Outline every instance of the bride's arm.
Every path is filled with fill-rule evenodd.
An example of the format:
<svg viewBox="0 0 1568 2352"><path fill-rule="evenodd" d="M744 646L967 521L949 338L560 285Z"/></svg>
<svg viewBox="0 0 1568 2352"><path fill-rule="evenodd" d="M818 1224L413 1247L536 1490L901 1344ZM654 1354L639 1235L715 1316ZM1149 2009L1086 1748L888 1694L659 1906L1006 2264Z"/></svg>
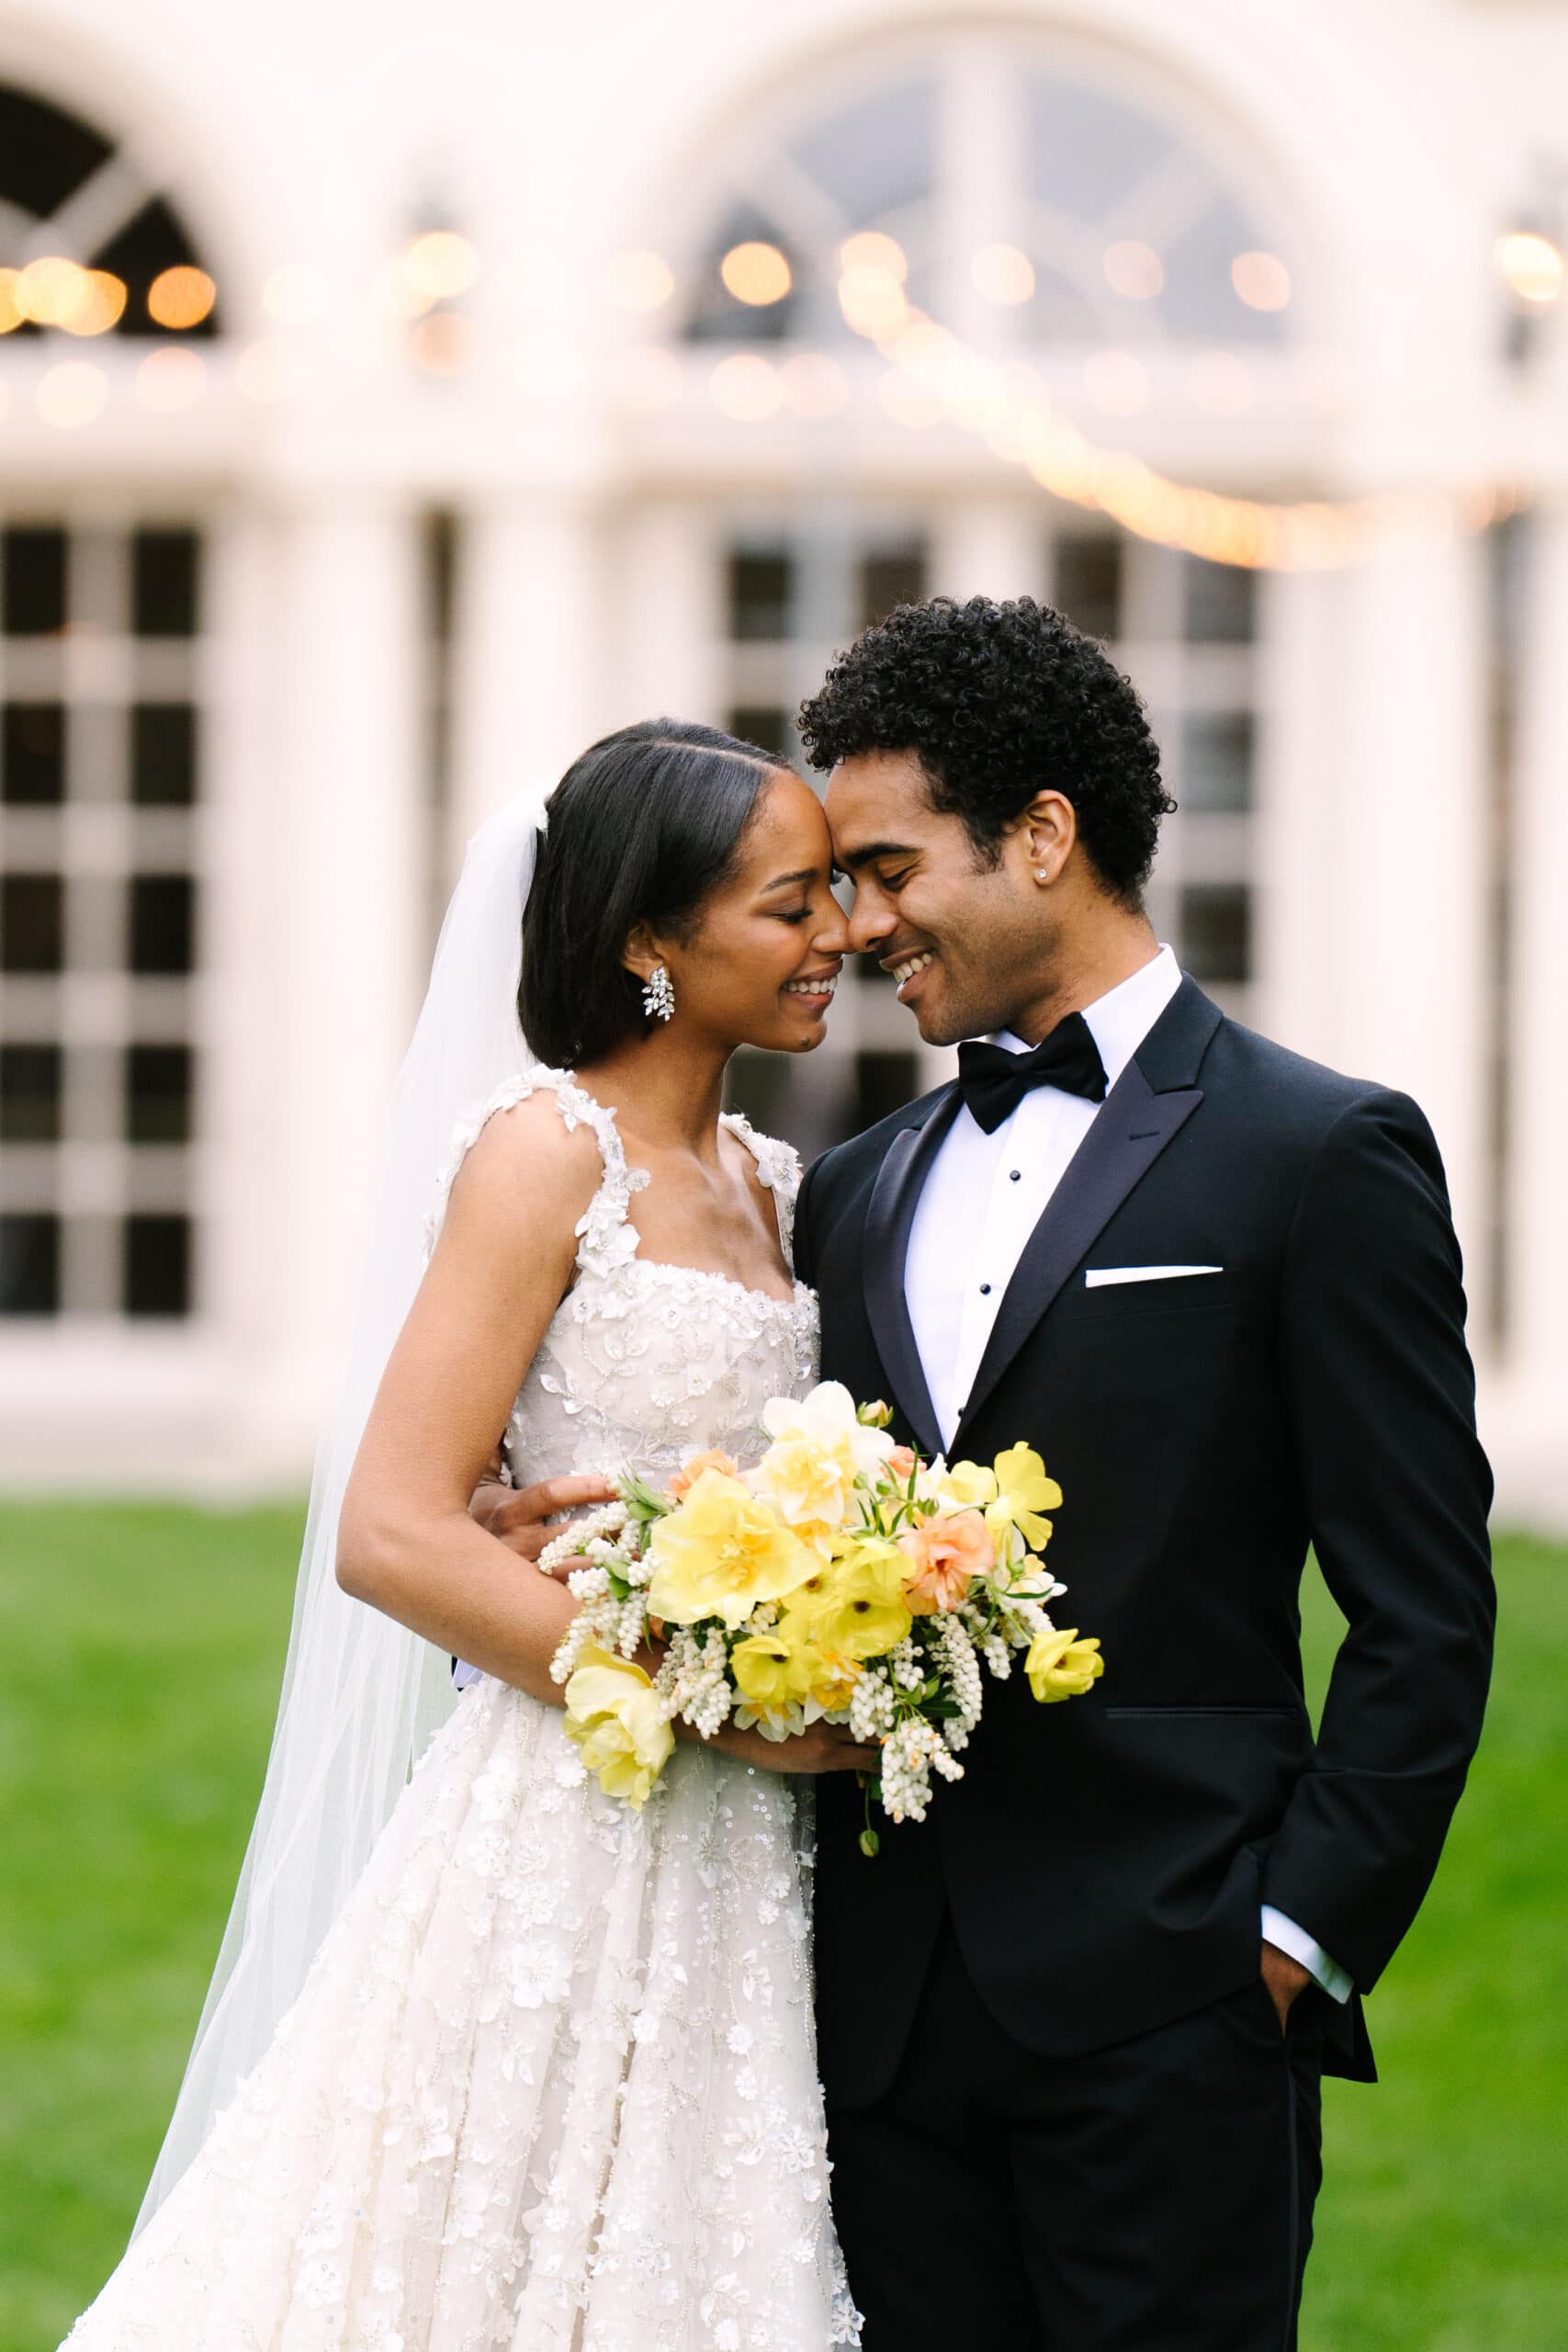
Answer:
<svg viewBox="0 0 1568 2352"><path fill-rule="evenodd" d="M575 1605L559 1585L540 1575L520 1575L514 1555L470 1518L468 1505L547 1328L573 1276L576 1225L600 1182L599 1150L591 1130L565 1128L552 1099L536 1096L491 1120L468 1155L455 1184L439 1241L384 1374L350 1478L340 1518L337 1572L343 1589L390 1615L441 1647L550 1703L562 1703L547 1668Z"/></svg>

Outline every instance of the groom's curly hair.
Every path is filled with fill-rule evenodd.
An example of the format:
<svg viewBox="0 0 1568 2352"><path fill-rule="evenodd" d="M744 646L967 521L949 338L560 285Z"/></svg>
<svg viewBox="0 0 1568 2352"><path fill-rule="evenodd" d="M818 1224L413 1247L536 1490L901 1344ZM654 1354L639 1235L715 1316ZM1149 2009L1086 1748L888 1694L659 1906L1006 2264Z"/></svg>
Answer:
<svg viewBox="0 0 1568 2352"><path fill-rule="evenodd" d="M1002 603L978 596L961 604L943 596L900 606L863 633L832 666L821 689L801 706L798 725L808 760L819 771L868 751L911 752L919 759L935 808L962 817L978 854L994 865L1004 829L1043 787L1060 791L1074 806L1083 846L1109 893L1136 906L1152 866L1160 819L1176 807L1161 785L1159 753L1140 699L1100 647L1055 611L1026 596Z"/></svg>

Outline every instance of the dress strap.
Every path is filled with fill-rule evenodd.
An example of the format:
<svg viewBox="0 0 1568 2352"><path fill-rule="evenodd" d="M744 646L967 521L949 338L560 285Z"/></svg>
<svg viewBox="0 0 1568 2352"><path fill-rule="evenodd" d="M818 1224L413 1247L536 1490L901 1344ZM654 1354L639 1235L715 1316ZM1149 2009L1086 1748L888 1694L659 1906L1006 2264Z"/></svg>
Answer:
<svg viewBox="0 0 1568 2352"><path fill-rule="evenodd" d="M749 1149L757 1163L759 1182L773 1193L782 1249L790 1272L794 1272L793 1240L795 1204L802 1174L799 1154L791 1144L757 1134L744 1115L737 1111L721 1114L722 1123Z"/></svg>
<svg viewBox="0 0 1568 2352"><path fill-rule="evenodd" d="M575 1229L579 1243L575 1261L580 1271L606 1274L636 1255L638 1236L628 1221L630 1196L650 1182L648 1170L629 1167L613 1114L579 1085L571 1073L539 1064L507 1080L484 1104L460 1120L437 1182L435 1205L424 1227L427 1261L438 1237L454 1182L468 1154L491 1119L538 1092L551 1092L569 1131L581 1125L592 1128L604 1169L601 1184Z"/></svg>

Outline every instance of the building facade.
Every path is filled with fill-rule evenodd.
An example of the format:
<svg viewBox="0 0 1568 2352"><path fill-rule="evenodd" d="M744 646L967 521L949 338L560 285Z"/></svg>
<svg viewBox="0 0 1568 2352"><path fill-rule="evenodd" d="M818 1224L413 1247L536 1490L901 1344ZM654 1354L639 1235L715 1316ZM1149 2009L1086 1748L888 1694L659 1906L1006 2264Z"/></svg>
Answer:
<svg viewBox="0 0 1568 2352"><path fill-rule="evenodd" d="M1559 301L1568 152L1551 97L1568 71L1568 7L1418 0L1258 11L1231 0L1062 0L1049 7L604 6L572 22L544 9L149 6L132 28L104 0L0 11L0 1476L6 1483L234 1490L298 1479L332 1373L379 1121L463 838L520 781L550 778L595 734L658 708L716 720L794 756L793 709L859 626L911 594L1043 594L1107 641L1146 698L1175 798L1151 895L1157 927L1226 1008L1298 1049L1416 1093L1442 1141L1466 1258L1485 1421L1510 1516L1568 1524L1568 970L1557 946L1568 860L1568 369ZM810 1151L876 1116L940 1072L879 975L855 973L817 1057L739 1068L740 1097Z"/></svg>

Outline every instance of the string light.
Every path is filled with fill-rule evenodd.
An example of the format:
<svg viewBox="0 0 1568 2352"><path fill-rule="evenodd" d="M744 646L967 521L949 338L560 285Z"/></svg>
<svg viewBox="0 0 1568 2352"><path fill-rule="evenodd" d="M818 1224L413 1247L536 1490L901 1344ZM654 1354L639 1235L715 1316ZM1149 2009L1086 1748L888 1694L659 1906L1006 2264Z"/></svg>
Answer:
<svg viewBox="0 0 1568 2352"><path fill-rule="evenodd" d="M675 291L675 277L666 261L658 253L646 249L632 249L618 254L611 263L606 274L607 290L616 306L635 313L647 314L665 306Z"/></svg>
<svg viewBox="0 0 1568 2352"><path fill-rule="evenodd" d="M457 298L472 288L480 272L479 254L468 238L454 231L428 231L413 238L402 255L401 273L408 290L424 307Z"/></svg>
<svg viewBox="0 0 1568 2352"><path fill-rule="evenodd" d="M287 401L304 386L306 363L289 337L270 334L253 341L240 352L235 366L235 380L241 394L264 405Z"/></svg>
<svg viewBox="0 0 1568 2352"><path fill-rule="evenodd" d="M77 430L95 421L107 404L108 385L101 368L86 360L62 361L47 370L39 381L36 397L39 413L44 424L62 430Z"/></svg>
<svg viewBox="0 0 1568 2352"><path fill-rule="evenodd" d="M127 305L129 290L124 281L111 273L100 270L86 271L87 291L85 302L76 315L62 322L67 332L81 337L95 336L113 330L123 315Z"/></svg>
<svg viewBox="0 0 1568 2352"><path fill-rule="evenodd" d="M1564 262L1560 249L1547 237L1536 232L1511 232L1497 239L1495 259L1506 283L1519 300L1535 309L1545 309L1556 301L1563 291Z"/></svg>
<svg viewBox="0 0 1568 2352"><path fill-rule="evenodd" d="M188 410L201 398L207 384L207 365L199 353L188 347L172 346L152 352L141 362L134 383L138 402L154 413L171 415Z"/></svg>
<svg viewBox="0 0 1568 2352"><path fill-rule="evenodd" d="M1035 290L1035 272L1031 260L1019 247L1007 243L995 243L979 250L971 260L971 278L976 289L985 300L999 307L1017 307L1031 300Z"/></svg>
<svg viewBox="0 0 1568 2352"><path fill-rule="evenodd" d="M1241 300L1249 307L1263 312L1276 312L1287 307L1291 293L1291 279L1286 266L1276 255L1260 250L1241 253L1233 259L1230 274L1234 289Z"/></svg>
<svg viewBox="0 0 1568 2352"><path fill-rule="evenodd" d="M1164 288L1164 269L1160 257L1149 244L1136 240L1120 240L1108 246L1102 257L1103 275L1112 290L1128 300L1142 300L1156 299Z"/></svg>
<svg viewBox="0 0 1568 2352"><path fill-rule="evenodd" d="M878 232L862 232L852 235L843 241L839 249L838 260L841 276L856 269L867 267L888 273L902 286L907 280L908 265L904 250L893 237Z"/></svg>
<svg viewBox="0 0 1568 2352"><path fill-rule="evenodd" d="M477 357L478 337L474 322L460 311L435 311L419 320L412 328L409 340L410 352L416 365L431 376L448 379L467 372Z"/></svg>
<svg viewBox="0 0 1568 2352"><path fill-rule="evenodd" d="M147 311L154 322L170 330L184 331L198 325L210 315L217 300L216 282L204 271L186 265L167 268L154 278L147 293Z"/></svg>
<svg viewBox="0 0 1568 2352"><path fill-rule="evenodd" d="M0 334L9 334L24 324L25 314L17 297L21 273L14 267L0 267Z"/></svg>
<svg viewBox="0 0 1568 2352"><path fill-rule="evenodd" d="M776 246L761 241L749 241L736 245L725 254L719 267L722 283L734 299L750 307L766 307L780 301L790 292L794 276L788 259Z"/></svg>
<svg viewBox="0 0 1568 2352"><path fill-rule="evenodd" d="M778 371L765 359L757 354L737 353L718 362L708 379L711 397L721 413L737 421L746 423L762 422L775 414L783 403L784 392Z"/></svg>

